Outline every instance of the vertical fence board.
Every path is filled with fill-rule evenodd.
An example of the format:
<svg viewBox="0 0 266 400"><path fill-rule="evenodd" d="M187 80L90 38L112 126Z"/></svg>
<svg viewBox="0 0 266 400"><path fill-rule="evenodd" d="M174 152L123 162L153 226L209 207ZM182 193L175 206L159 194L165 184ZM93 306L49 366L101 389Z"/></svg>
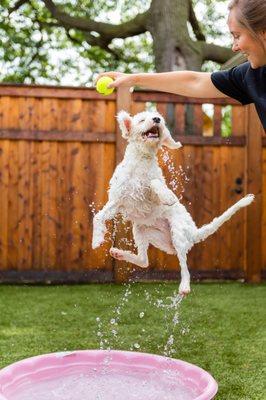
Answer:
<svg viewBox="0 0 266 400"><path fill-rule="evenodd" d="M11 141L9 147L9 158L8 169L9 177L8 200L8 214L9 218L8 229L8 267L11 269L18 269L18 255L19 243L18 228L19 224L18 215L18 184L19 166L19 162L18 143L15 141ZM14 98L10 98L8 104L8 123L7 127L11 129L16 127L17 122L19 118L19 101Z"/></svg>
<svg viewBox="0 0 266 400"><path fill-rule="evenodd" d="M222 213L220 201L221 193L221 184L220 179L221 175L220 152L220 148L213 148L212 163L211 171L212 175L212 179L211 180L212 184L211 195L211 200L212 218L217 216ZM215 270L219 269L220 264L219 255L219 250L221 241L220 238L220 229L212 237L212 264L211 269Z"/></svg>
<svg viewBox="0 0 266 400"><path fill-rule="evenodd" d="M67 153L67 147L68 143L64 142L58 143L57 152L58 177L57 186L57 196L58 204L57 204L59 224L57 226L57 231L56 235L57 241L57 264L60 269L69 271L69 261L67 252L70 245L70 240L68 228L69 214L69 204L68 181L68 176L67 172L69 168ZM64 99L60 99L58 102L58 106L59 120L58 125L59 129L63 131L67 129L67 124L68 102Z"/></svg>
<svg viewBox="0 0 266 400"><path fill-rule="evenodd" d="M221 132L222 116L222 106L218 105L215 105L214 108L213 125L213 135L216 136L221 136Z"/></svg>
<svg viewBox="0 0 266 400"><path fill-rule="evenodd" d="M55 144L48 141L43 141L40 146L41 154L41 223L41 264L43 268L48 269L52 267L51 263L50 252L50 245L52 238L54 234L53 229L53 225L51 222L50 210L51 204L51 191L53 183L50 177L51 170L50 167L50 163L51 151L54 145ZM42 99L41 106L43 118L40 122L41 124L41 129L48 131L53 129L53 113L51 109L51 99ZM49 235L47 235L47 230L49 231Z"/></svg>
<svg viewBox="0 0 266 400"><path fill-rule="evenodd" d="M203 132L203 113L202 106L201 104L199 105L194 105L193 110L193 119L194 117L193 124L193 131L194 135L201 136Z"/></svg>
<svg viewBox="0 0 266 400"><path fill-rule="evenodd" d="M32 210L32 232L33 230L32 239L32 269L40 269L42 265L41 264L41 221L42 217L41 212L41 172L40 174L41 165L40 142L31 142L30 151L31 166L32 180L32 184L30 189L30 193L32 197L33 201Z"/></svg>
<svg viewBox="0 0 266 400"><path fill-rule="evenodd" d="M69 212L70 216L69 223L69 231L71 235L71 242L69 248L69 266L71 270L82 268L83 270L84 260L84 253L82 247L82 235L84 227L82 223L83 219L82 213L84 209L83 191L85 189L82 181L83 175L83 144L76 141L67 143L68 148L69 176L69 185L70 183L69 192ZM82 102L80 99L76 99L69 102L68 105L69 120L68 127L69 130L78 131L82 130L81 118Z"/></svg>
<svg viewBox="0 0 266 400"><path fill-rule="evenodd" d="M241 106L236 105L232 107L232 129L234 136L241 136L246 131L245 122L245 108Z"/></svg>
<svg viewBox="0 0 266 400"><path fill-rule="evenodd" d="M8 201L9 179L8 167L9 161L9 148L10 142L7 140L1 140L0 143L0 207L1 211L0 216L0 269L8 269L8 264L7 260L8 254L8 222L9 224L8 215ZM0 97L0 129L5 129L8 123L6 109L9 98L5 96Z"/></svg>
<svg viewBox="0 0 266 400"><path fill-rule="evenodd" d="M247 262L246 279L250 282L260 282L261 278L262 262L262 128L260 123L254 106L253 105L248 108L247 145L246 149L247 165L247 189L248 193L253 193L256 197L255 202L246 209L247 221L246 250L247 252Z"/></svg>
<svg viewBox="0 0 266 400"><path fill-rule="evenodd" d="M178 135L184 135L185 127L185 108L184 104L176 104L175 107L175 134Z"/></svg>
<svg viewBox="0 0 266 400"><path fill-rule="evenodd" d="M180 200L185 206L195 221L197 217L197 204L195 201L195 189L197 182L195 163L196 158L197 150L196 146L187 145L180 148L180 154L184 152L184 163L180 165L185 174L185 178L182 184L182 192L180 198ZM188 264L191 270L197 269L197 260L196 256L197 252L197 247L193 247L188 256Z"/></svg>
<svg viewBox="0 0 266 400"><path fill-rule="evenodd" d="M221 165L220 186L221 193L220 200L220 205L221 213L225 211L232 203L231 199L232 181L230 161L231 150L226 146L221 147L220 158ZM230 269L231 261L231 236L230 229L228 225L224 224L219 230L221 240L219 248L219 254L220 266L226 270ZM230 224L232 220L228 223Z"/></svg>
<svg viewBox="0 0 266 400"><path fill-rule="evenodd" d="M263 168L262 172L263 178L263 184L262 189L263 187L262 198L262 210L263 215L262 222L262 240L263 248L262 253L263 251L262 257L262 261L263 269L266 270L266 245L265 247L266 239L266 149L264 146L263 151L263 156L262 154L263 160Z"/></svg>
<svg viewBox="0 0 266 400"><path fill-rule="evenodd" d="M203 210L203 224L210 223L217 214L217 212L214 207L212 194L213 192L212 188L213 184L213 152L214 150L212 146L208 146L205 150L205 152L202 148L202 163L203 171L202 169L203 179L202 183L203 185ZM213 267L213 259L215 255L215 251L214 247L217 239L214 234L209 237L202 255L202 259L201 270L211 270Z"/></svg>
<svg viewBox="0 0 266 400"><path fill-rule="evenodd" d="M234 215L232 219L232 223L227 227L230 229L231 239L231 269L236 269L240 266L244 266L245 262L244 258L245 254L244 252L245 242L245 211L242 209ZM242 186L243 190L241 193L237 193L237 189L240 187L236 185L236 180L240 178L245 182L245 171L243 171L243 165L245 165L245 154L244 149L240 148L232 148L230 163L232 167L232 188L231 205L242 198L246 194L244 189L244 185Z"/></svg>
<svg viewBox="0 0 266 400"><path fill-rule="evenodd" d="M32 230L32 226L30 218L31 212L31 204L32 202L30 194L30 175L29 142L20 140L16 143L19 159L18 189L18 235L19 239L18 248L18 256L17 267L21 270L30 268L32 260L31 261L32 254L31 250ZM31 99L23 98L18 98L20 114L19 115L18 127L21 129L25 128L30 130L30 115L29 108L31 103Z"/></svg>

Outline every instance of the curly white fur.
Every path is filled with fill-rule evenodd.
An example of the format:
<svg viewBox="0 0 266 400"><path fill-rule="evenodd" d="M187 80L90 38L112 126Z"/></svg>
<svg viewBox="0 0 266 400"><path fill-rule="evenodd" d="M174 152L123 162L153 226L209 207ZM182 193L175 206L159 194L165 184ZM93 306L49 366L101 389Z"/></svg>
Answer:
<svg viewBox="0 0 266 400"><path fill-rule="evenodd" d="M176 254L179 259L181 270L181 281L178 292L182 295L190 293L190 277L187 265L187 254L194 244L203 240L213 233L239 209L248 205L253 201L255 195L247 195L210 223L198 229L191 216L175 195L167 186L156 156L158 149L163 145L176 150L181 147L180 143L173 140L162 116L157 112L143 112L132 117L122 110L118 115L118 122L124 138L129 141L123 161L118 165L110 181L109 199L104 208L95 215L93 223L93 236L92 247L96 248L104 242L106 231L106 221L112 219L119 213L132 222L134 240L138 250L137 254L115 248L110 248L110 253L114 258L132 263L146 269L149 263L147 253L149 243L169 254Z"/></svg>

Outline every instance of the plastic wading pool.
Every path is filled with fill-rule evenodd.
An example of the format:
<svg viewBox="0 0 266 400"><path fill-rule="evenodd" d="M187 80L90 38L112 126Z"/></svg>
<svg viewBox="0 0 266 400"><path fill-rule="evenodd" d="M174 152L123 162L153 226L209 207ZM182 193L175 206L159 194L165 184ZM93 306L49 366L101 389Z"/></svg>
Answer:
<svg viewBox="0 0 266 400"><path fill-rule="evenodd" d="M0 370L0 400L131 400L212 400L217 392L218 386L216 382L209 373L197 366L183 361L156 355L134 352L98 350L87 350L59 353L55 353L29 358L15 363Z"/></svg>

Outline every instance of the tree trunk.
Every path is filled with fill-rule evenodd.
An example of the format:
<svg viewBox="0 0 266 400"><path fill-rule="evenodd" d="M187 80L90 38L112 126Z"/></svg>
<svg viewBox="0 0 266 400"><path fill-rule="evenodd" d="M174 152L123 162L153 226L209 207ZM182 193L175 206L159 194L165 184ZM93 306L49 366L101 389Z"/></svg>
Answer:
<svg viewBox="0 0 266 400"><path fill-rule="evenodd" d="M153 46L155 61L155 67L157 72L169 71L185 69L194 70L200 70L203 59L202 50L199 42L194 41L190 38L187 25L189 18L189 0L152 0L147 24L147 28L151 33L153 40Z"/></svg>
<svg viewBox="0 0 266 400"><path fill-rule="evenodd" d="M178 70L200 70L203 59L202 48L199 42L193 41L190 37L187 25L189 18L189 0L152 0L147 27L153 38L153 48L155 60L155 67L157 72L162 72ZM194 118L194 111L192 106L186 106L185 129L186 134L193 134ZM167 123L171 131L174 132L175 124L175 109L173 104L167 104Z"/></svg>

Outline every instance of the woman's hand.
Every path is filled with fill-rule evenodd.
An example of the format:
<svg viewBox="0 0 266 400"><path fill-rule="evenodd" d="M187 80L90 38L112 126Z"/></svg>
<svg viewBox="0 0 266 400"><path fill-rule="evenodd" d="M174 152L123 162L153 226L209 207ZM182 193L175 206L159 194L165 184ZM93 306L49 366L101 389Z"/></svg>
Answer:
<svg viewBox="0 0 266 400"><path fill-rule="evenodd" d="M129 87L129 88L135 85L135 75L133 74L128 74L120 72L114 72L110 71L112 72L107 72L101 73L99 74L96 80L96 84L101 77L106 76L111 78L115 81L108 85L108 88L127 87Z"/></svg>

